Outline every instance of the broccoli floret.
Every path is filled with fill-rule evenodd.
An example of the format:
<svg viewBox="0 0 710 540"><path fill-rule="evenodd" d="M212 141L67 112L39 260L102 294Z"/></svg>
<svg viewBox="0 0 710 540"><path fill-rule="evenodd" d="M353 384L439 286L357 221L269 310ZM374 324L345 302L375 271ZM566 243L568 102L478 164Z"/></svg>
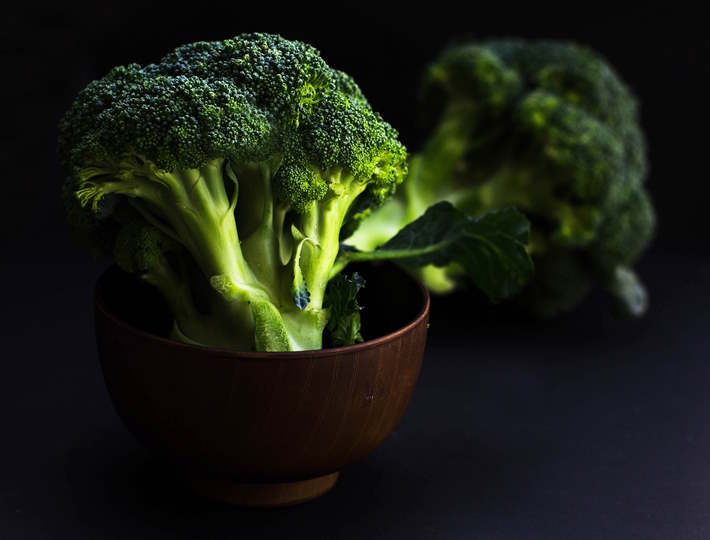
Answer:
<svg viewBox="0 0 710 540"><path fill-rule="evenodd" d="M348 243L370 249L385 241L383 230L396 229L420 216L433 203L446 200L473 216L502 207L517 206L532 222L530 249L537 271L523 298L532 311L547 316L569 310L583 299L593 282L603 285L626 313L641 315L646 305L643 287L630 268L652 239L656 215L644 187L647 171L646 145L639 123L637 102L630 90L602 57L587 48L567 42L507 40L460 44L446 51L427 69L422 86L422 107L430 135L420 152L411 157L409 178L396 198L366 219ZM421 276L432 290L446 293L466 281L459 266L423 269Z"/></svg>
<svg viewBox="0 0 710 540"><path fill-rule="evenodd" d="M60 123L59 154L70 175L66 190L73 196L72 211L80 215L79 224L114 231L108 238L120 266L159 287L175 314L175 336L190 342L243 349L292 350L320 348L327 315L323 305L325 289L339 249L340 230L354 201L361 196L375 204L387 198L407 174L406 153L395 132L369 105L352 78L327 66L316 50L308 45L267 34L251 34L216 42L200 42L180 47L155 64L117 67L82 91Z"/></svg>

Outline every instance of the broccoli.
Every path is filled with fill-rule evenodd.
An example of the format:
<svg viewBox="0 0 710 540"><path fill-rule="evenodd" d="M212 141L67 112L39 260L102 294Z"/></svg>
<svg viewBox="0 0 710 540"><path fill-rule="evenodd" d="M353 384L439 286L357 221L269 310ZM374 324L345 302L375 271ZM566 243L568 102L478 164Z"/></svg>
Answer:
<svg viewBox="0 0 710 540"><path fill-rule="evenodd" d="M69 218L95 248L112 253L118 266L152 284L163 294L174 316L173 337L187 342L243 350L278 351L319 349L330 312L324 303L327 284L349 261L339 259L341 229L392 195L407 173L406 151L395 130L374 111L349 75L328 67L314 47L270 34L248 34L221 41L184 44L155 64L118 66L83 90L60 122L59 153L70 175L64 190ZM337 313L358 323L348 334L352 342L358 339L359 320L344 308ZM515 253L523 251L527 236L506 237ZM525 260L515 279L525 280L530 272ZM508 227L528 224L518 213ZM393 255L405 263L411 259L405 251ZM450 254L439 258L447 265L455 256ZM349 280L337 280L346 288Z"/></svg>
<svg viewBox="0 0 710 540"><path fill-rule="evenodd" d="M603 58L586 48L571 43L544 41L498 40L479 43L464 43L446 50L426 71L422 86L423 113L429 136L421 151L409 159L409 179L397 196L365 220L347 242L361 249L372 249L386 241L391 232L419 217L429 205L445 200L474 217L489 210L513 205L525 213L532 223L530 249L537 272L520 299L533 313L546 317L570 310L582 300L595 282L604 287L621 313L639 316L647 309L647 292L630 267L651 241L655 223L653 207L644 186L647 170L645 142L638 120L638 107L633 94ZM431 290L444 293L466 283L469 278L459 265L423 268L420 274Z"/></svg>

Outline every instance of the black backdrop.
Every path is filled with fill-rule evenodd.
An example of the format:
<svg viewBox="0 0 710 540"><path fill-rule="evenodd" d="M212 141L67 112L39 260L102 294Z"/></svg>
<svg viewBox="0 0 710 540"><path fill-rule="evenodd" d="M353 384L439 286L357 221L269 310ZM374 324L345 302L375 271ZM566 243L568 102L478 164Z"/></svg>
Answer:
<svg viewBox="0 0 710 540"><path fill-rule="evenodd" d="M254 537L284 536L407 538L709 538L710 420L708 345L710 270L706 221L709 207L707 132L710 41L702 14L679 7L626 9L573 4L564 10L437 2L415 7L356 2L316 6L298 4L288 8L265 2L156 6L112 0L81 7L33 6L4 13L0 33L3 106L0 272L2 278L0 388L0 538L111 537ZM93 261L68 239L59 200L61 177L56 158L56 123L79 89L117 64L154 61L180 43L229 37L245 31L275 32L316 45L329 64L352 74L377 110L399 130L406 145L415 151L421 139L414 108L418 75L443 46L457 37L517 36L572 39L596 48L611 61L640 97L652 168L649 184L660 218L657 241L639 266L653 298L649 315L640 322L613 322L598 294L570 317L544 325L494 321L472 313L465 296L435 302L425 367L404 424L375 455L345 472L335 491L317 503L277 513L253 513L213 507L183 496L171 477L134 444L111 409L96 360L91 324L90 288L103 263Z"/></svg>
<svg viewBox="0 0 710 540"><path fill-rule="evenodd" d="M399 130L409 149L416 149L421 137L414 111L418 78L424 67L449 41L463 37L517 36L571 39L592 46L607 57L640 97L643 123L649 138L652 169L649 183L660 216L659 247L702 253L708 193L706 148L708 119L707 79L710 69L710 44L700 14L677 9L651 8L607 11L578 6L564 10L474 6L460 7L442 1L416 8L370 3L350 2L336 5L283 7L269 3L224 3L215 11L206 5L181 8L108 1L81 8L37 8L5 16L3 58L5 72L2 92L9 92L10 129L2 137L7 156L5 194L2 198L3 239L24 251L28 237L51 231L62 238L50 248L54 257L65 257L68 248L59 229L62 218L57 192L60 181L55 152L56 123L76 93L91 80L105 74L112 66L130 62L149 63L184 42L225 38L246 31L268 31L315 44L330 64L353 74L376 109ZM33 243L27 256L42 259L47 251ZM31 217L24 205L14 203L19 200L31 202ZM14 250L3 250L2 258L17 256Z"/></svg>

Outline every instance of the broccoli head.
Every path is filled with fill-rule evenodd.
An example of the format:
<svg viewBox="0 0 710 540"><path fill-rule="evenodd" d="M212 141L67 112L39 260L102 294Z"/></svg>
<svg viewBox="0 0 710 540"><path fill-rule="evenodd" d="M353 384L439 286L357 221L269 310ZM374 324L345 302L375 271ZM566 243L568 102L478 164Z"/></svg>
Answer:
<svg viewBox="0 0 710 540"><path fill-rule="evenodd" d="M474 216L493 209L514 206L526 214L532 223L530 249L537 271L522 298L533 312L547 316L571 309L584 297L594 281L605 287L622 311L638 316L646 309L646 294L630 267L650 243L655 225L654 211L644 187L647 171L645 140L639 124L637 100L608 63L595 52L575 44L549 41L504 40L462 44L448 49L427 69L422 85L422 109L429 136L420 152L411 157L409 179L397 197L363 223L349 242L368 250L386 240L385 232L417 218L433 202L445 200ZM457 265L446 268L425 268L421 275L433 291L447 292L468 279Z"/></svg>
<svg viewBox="0 0 710 540"><path fill-rule="evenodd" d="M156 64L118 66L83 90L60 122L59 153L69 175L65 189L70 218L100 250L113 252L117 264L160 288L175 316L174 335L186 341L241 349L288 350L320 348L327 317L323 297L339 248L340 231L355 200L360 198L376 206L389 197L407 174L406 152L395 130L373 111L354 81L344 73L330 68L312 46L273 35L251 34L216 42L199 42L179 47Z"/></svg>

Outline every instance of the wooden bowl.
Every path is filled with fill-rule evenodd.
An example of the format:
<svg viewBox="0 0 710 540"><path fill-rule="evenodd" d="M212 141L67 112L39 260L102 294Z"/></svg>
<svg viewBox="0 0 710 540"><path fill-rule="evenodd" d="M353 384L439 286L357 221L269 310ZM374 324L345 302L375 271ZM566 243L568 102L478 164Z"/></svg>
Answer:
<svg viewBox="0 0 710 540"><path fill-rule="evenodd" d="M393 266L379 266L364 273L369 284L363 291L363 331L367 342L347 347L301 352L277 353L238 352L190 345L166 339L171 317L157 292L113 266L100 277L95 288L95 317L98 348L106 384L119 416L140 442L177 466L198 493L233 504L253 506L274 506L294 504L318 497L334 486L341 468L366 456L383 442L400 420L408 404L421 368L427 332L429 297L425 289L407 274Z"/></svg>

